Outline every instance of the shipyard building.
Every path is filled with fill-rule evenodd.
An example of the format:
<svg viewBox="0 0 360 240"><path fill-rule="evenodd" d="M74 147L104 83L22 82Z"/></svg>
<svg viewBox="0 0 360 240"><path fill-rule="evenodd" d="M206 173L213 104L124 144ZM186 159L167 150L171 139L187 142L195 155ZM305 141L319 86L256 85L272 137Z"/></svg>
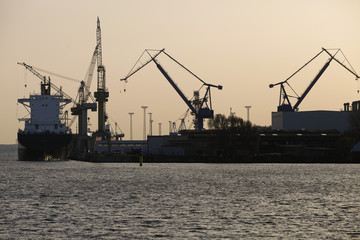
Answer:
<svg viewBox="0 0 360 240"><path fill-rule="evenodd" d="M351 128L351 119L355 114L359 112L360 108L360 101L354 101L351 105L351 109L349 103L345 103L343 111L300 111L298 112L294 111L272 112L272 129L277 130L336 130L343 133Z"/></svg>
<svg viewBox="0 0 360 240"><path fill-rule="evenodd" d="M272 129L279 130L337 130L340 132L344 132L349 129L349 116L352 112L338 111L303 111L301 112L272 112Z"/></svg>

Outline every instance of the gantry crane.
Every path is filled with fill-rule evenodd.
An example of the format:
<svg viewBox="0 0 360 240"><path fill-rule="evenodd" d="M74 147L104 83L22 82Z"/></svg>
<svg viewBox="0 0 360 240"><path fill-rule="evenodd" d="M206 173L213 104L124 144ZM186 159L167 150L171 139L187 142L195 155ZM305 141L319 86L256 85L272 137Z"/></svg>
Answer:
<svg viewBox="0 0 360 240"><path fill-rule="evenodd" d="M340 49L336 49L335 48L336 52L333 56L329 51L329 49L322 48L322 50L309 61L289 77L284 81L269 85L270 88L273 88L275 86L280 85L280 93L279 104L278 109L277 107L278 112L289 112L298 111L298 107L325 71L333 60L334 60L354 75L358 79L359 77L354 70L349 68L337 59L335 57L339 52L343 53ZM288 82L291 78L311 62L316 58L323 52L327 53L330 57L323 67L321 69L314 79L312 80L310 84L305 90L302 95L299 96L290 85ZM288 95L285 88L286 83L290 88L296 95L296 97ZM290 97L297 98L297 102L292 106L290 101ZM352 68L350 64L348 65ZM347 60L345 56L346 62Z"/></svg>
<svg viewBox="0 0 360 240"><path fill-rule="evenodd" d="M179 95L189 108L191 110L191 114L195 115L194 125L196 130L203 130L203 120L207 118L213 118L214 112L212 109L211 95L210 88L214 87L220 90L222 89L222 85L215 85L207 83L201 79L180 63L164 51L166 49L158 50L152 50L146 49L141 56L129 73L126 77L122 78L121 81L126 81L130 77L149 63L154 62L159 70ZM156 57L163 53L168 57L187 71L192 75L198 79L203 84L201 87L206 86L206 91L203 98L200 98L199 91L194 91L194 99L188 99L169 75L160 64ZM134 70L134 69L137 64L141 59L144 53L150 54L150 59ZM149 51L156 51L157 53L152 56Z"/></svg>

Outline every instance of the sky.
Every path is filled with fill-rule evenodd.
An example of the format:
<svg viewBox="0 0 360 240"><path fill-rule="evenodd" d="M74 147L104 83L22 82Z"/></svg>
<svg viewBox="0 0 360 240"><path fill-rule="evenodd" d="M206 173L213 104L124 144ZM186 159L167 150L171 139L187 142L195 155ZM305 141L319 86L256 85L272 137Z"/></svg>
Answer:
<svg viewBox="0 0 360 240"><path fill-rule="evenodd" d="M159 123L162 123L162 134L168 134L170 121L180 124L179 120L188 108L152 62L125 82L119 80L126 76L145 49L163 49L206 82L223 86L223 90L211 89L212 104L215 114L230 115L230 108L240 117L247 119L246 106L250 106L250 120L254 125L271 126L271 112L276 111L279 99L279 87L269 88L269 84L283 81L324 48L331 49L340 48L355 70L360 74L360 0L225 0L221 1L209 0L135 0L129 1L117 0L97 1L93 0L63 1L41 0L0 0L0 53L0 76L2 85L0 89L1 125L0 144L16 144L17 130L24 127L24 123L17 120L27 115L24 107L16 102L18 98L28 97L30 93L38 93L40 89L40 80L16 62L22 62L50 72L81 80L85 79L96 44L96 20L100 17L102 33L102 58L106 71L106 85L110 94L106 109L113 127L115 121L128 140L130 136L130 123L129 112L133 112L133 139L143 139L143 105L148 106L147 113L152 113L154 135L159 134ZM332 63L299 107L299 111L324 110L340 110L345 102L359 100L359 83L352 74L336 63ZM194 90L198 90L202 84L164 55L160 55L158 60L188 98L192 97ZM323 54L289 81L298 94L302 93L329 58ZM50 75L53 83L75 99L79 83L43 73L46 77ZM95 130L97 126L97 116L91 112L90 117L91 129ZM96 73L92 82L91 92L96 90ZM191 123L191 117L185 120L188 127ZM149 129L149 115L147 114L147 132ZM340 61L345 60L343 56L337 55Z"/></svg>

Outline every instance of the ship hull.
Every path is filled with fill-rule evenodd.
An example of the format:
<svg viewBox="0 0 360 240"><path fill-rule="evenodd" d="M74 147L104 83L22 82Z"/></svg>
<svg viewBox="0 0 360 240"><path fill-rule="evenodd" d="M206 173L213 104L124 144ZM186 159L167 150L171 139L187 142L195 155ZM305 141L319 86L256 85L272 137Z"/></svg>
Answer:
<svg viewBox="0 0 360 240"><path fill-rule="evenodd" d="M66 160L70 153L70 148L73 138L73 134L57 134L53 133L31 134L27 134L22 132L18 132L18 159L21 161L31 161L54 160Z"/></svg>

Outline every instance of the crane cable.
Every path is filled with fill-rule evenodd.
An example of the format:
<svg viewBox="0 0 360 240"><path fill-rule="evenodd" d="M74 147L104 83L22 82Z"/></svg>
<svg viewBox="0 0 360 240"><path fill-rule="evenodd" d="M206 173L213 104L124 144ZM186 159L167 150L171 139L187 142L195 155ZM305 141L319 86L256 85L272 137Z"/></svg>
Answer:
<svg viewBox="0 0 360 240"><path fill-rule="evenodd" d="M356 75L358 74L356 72L349 61L348 60L344 53L343 53L341 49L340 50L341 53L344 57L344 61L342 62L346 61L349 65L353 72L356 73ZM357 89L357 93L358 93L360 92L359 87L359 81L356 80L359 80L358 79L356 76L355 80L357 81Z"/></svg>
<svg viewBox="0 0 360 240"><path fill-rule="evenodd" d="M164 51L162 52L166 55L176 63L186 70L187 71L196 78L204 84L206 84L206 82L204 81L191 71L182 64L172 57L167 53Z"/></svg>
<svg viewBox="0 0 360 240"><path fill-rule="evenodd" d="M45 73L49 74L65 79L80 83L82 81L77 79L76 79L65 76L55 73L45 70L32 66L32 68Z"/></svg>
<svg viewBox="0 0 360 240"><path fill-rule="evenodd" d="M27 112L23 117L19 117L19 103L17 100L16 105L16 117L18 120L19 123L20 121L20 119L24 119L30 116L31 113L29 109L25 106L24 107ZM27 86L27 78L28 78L27 74L27 70L25 68L24 71L24 79L23 77L24 85L25 89ZM17 70L17 97L19 100L19 73ZM23 94L23 98L25 98L25 90L24 88Z"/></svg>
<svg viewBox="0 0 360 240"><path fill-rule="evenodd" d="M356 73L356 75L357 75L356 71L354 69L351 64L348 60L344 53L343 53L341 49L340 50L340 51L344 57L345 58L344 62L345 60L349 65L354 73ZM358 80L357 76L355 80Z"/></svg>

